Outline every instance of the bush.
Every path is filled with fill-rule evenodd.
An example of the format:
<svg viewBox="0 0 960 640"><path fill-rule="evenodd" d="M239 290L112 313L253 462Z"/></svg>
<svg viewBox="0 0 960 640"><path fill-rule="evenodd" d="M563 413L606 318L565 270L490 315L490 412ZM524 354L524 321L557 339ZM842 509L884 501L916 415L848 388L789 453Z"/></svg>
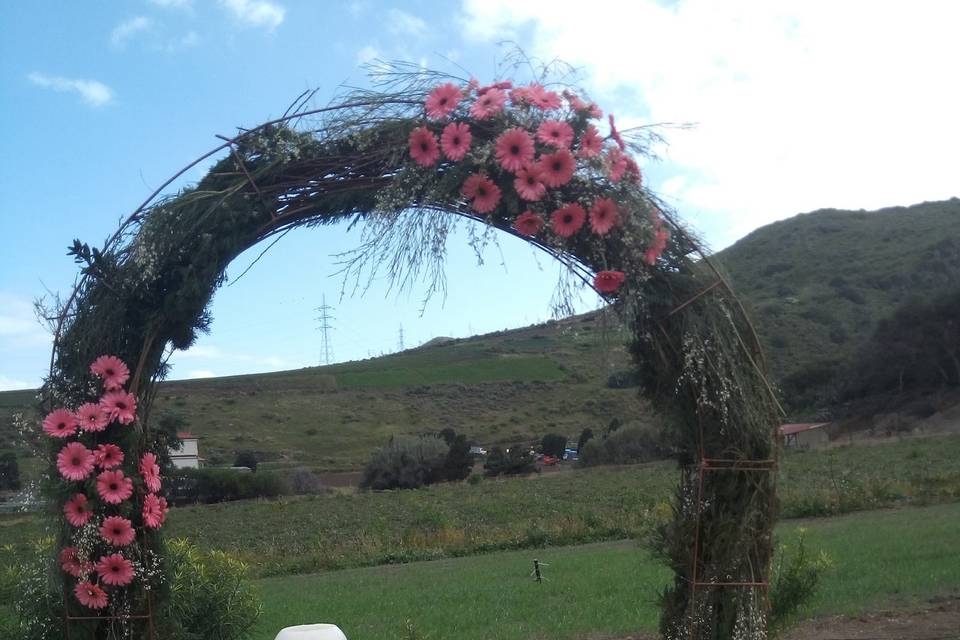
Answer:
<svg viewBox="0 0 960 640"><path fill-rule="evenodd" d="M557 458L562 459L564 455L567 441L566 437L558 434L546 434L541 441L542 453Z"/></svg>
<svg viewBox="0 0 960 640"><path fill-rule="evenodd" d="M488 456L484 467L486 475L490 476L507 475L516 475L529 473L535 471L535 463L534 458L530 451L518 446L506 451L499 447L493 447Z"/></svg>
<svg viewBox="0 0 960 640"><path fill-rule="evenodd" d="M830 558L822 551L813 558L808 554L805 543L805 531L801 529L795 551L786 545L778 546L778 555L772 572L770 596L771 606L769 625L771 636L777 635L793 621L800 609L812 599L824 574L832 564Z"/></svg>
<svg viewBox="0 0 960 640"><path fill-rule="evenodd" d="M252 628L261 613L262 607L254 587L246 580L247 568L245 564L221 551L203 552L186 540L179 539L168 542L169 557L173 575L170 604L165 617L174 627L168 636L180 640L240 640L251 636Z"/></svg>
<svg viewBox="0 0 960 640"><path fill-rule="evenodd" d="M18 462L16 456L13 452L5 452L0 455L0 490L17 490L21 487Z"/></svg>
<svg viewBox="0 0 960 640"><path fill-rule="evenodd" d="M612 432L600 438L593 438L586 442L580 452L580 461L582 465L589 466L607 464L626 464L644 462L661 459L668 457L668 451L661 441L649 428L638 425L629 425Z"/></svg>
<svg viewBox="0 0 960 640"><path fill-rule="evenodd" d="M213 503L267 497L275 497L286 493L284 483L277 474L270 472L251 473L229 469L182 469L170 476L170 485L171 496L175 504L196 503Z"/></svg>
<svg viewBox="0 0 960 640"><path fill-rule="evenodd" d="M324 488L320 477L308 469L302 467L293 470L288 477L288 483L291 491L295 494L299 495L320 493Z"/></svg>
<svg viewBox="0 0 960 640"><path fill-rule="evenodd" d="M246 467L255 472L258 464L258 459L255 453L249 450L242 450L237 453L233 466L240 467Z"/></svg>
<svg viewBox="0 0 960 640"><path fill-rule="evenodd" d="M450 449L442 439L431 435L421 436L393 436L387 446L374 452L364 471L360 488L379 490L400 488L405 489L416 488L429 484L443 478L443 471Z"/></svg>

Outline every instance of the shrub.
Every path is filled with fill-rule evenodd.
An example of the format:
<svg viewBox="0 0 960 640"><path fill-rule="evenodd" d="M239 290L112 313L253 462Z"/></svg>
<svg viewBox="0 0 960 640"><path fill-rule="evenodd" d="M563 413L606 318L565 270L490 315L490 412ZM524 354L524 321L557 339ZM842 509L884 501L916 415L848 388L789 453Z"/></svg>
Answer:
<svg viewBox="0 0 960 640"><path fill-rule="evenodd" d="M221 551L203 552L186 540L179 539L168 542L169 559L173 575L169 608L165 617L174 627L168 636L179 640L239 640L250 637L253 626L261 614L261 604L253 585L246 581L247 568L245 564Z"/></svg>
<svg viewBox="0 0 960 640"><path fill-rule="evenodd" d="M175 504L194 503L213 503L265 497L275 497L284 493L285 487L283 482L277 474L270 472L261 472L256 474L230 469L184 469L170 475L170 485L171 496Z"/></svg>
<svg viewBox="0 0 960 640"><path fill-rule="evenodd" d="M793 621L801 608L811 600L817 589L824 574L832 564L830 559L823 551L813 557L808 553L805 543L805 530L801 528L795 550L786 545L779 545L777 558L772 572L770 598L771 606L769 625L772 637L777 635Z"/></svg>
<svg viewBox="0 0 960 640"><path fill-rule="evenodd" d="M289 484L292 492L299 495L308 494L319 493L323 488L322 482L318 476L308 469L302 467L293 470L289 476Z"/></svg>
<svg viewBox="0 0 960 640"><path fill-rule="evenodd" d="M242 450L237 453L233 466L250 468L252 471L256 471L258 463L258 459L255 453L249 450Z"/></svg>
<svg viewBox="0 0 960 640"><path fill-rule="evenodd" d="M534 458L530 451L520 447L515 447L506 451L499 447L493 447L488 456L484 468L487 476L527 474L535 470L535 463Z"/></svg>
<svg viewBox="0 0 960 640"><path fill-rule="evenodd" d="M404 489L417 488L441 479L450 449L443 440L431 435L421 436L393 436L387 446L376 450L365 468L360 488L379 490L399 488Z"/></svg>
<svg viewBox="0 0 960 640"><path fill-rule="evenodd" d="M542 454L551 456L562 459L564 455L567 441L566 437L555 433L544 435L541 441Z"/></svg>
<svg viewBox="0 0 960 640"><path fill-rule="evenodd" d="M594 437L594 433L592 429L588 427L584 429L579 437L577 449L578 453L582 452L584 445L590 440Z"/></svg>
<svg viewBox="0 0 960 640"><path fill-rule="evenodd" d="M5 452L0 455L0 490L6 489L13 490L19 489L21 485L20 479L18 462L16 456L13 452Z"/></svg>
<svg viewBox="0 0 960 640"><path fill-rule="evenodd" d="M605 464L626 464L651 461L667 457L668 451L659 438L649 428L638 425L628 425L600 438L593 438L586 442L580 452L580 462L585 466L589 466Z"/></svg>

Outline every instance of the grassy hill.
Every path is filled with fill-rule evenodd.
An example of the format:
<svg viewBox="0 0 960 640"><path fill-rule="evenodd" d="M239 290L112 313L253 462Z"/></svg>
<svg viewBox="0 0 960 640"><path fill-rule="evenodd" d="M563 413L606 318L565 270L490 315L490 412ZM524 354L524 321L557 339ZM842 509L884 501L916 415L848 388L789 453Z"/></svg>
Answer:
<svg viewBox="0 0 960 640"><path fill-rule="evenodd" d="M892 316L896 308L915 297L928 300L945 291L960 289L960 198L947 201L884 209L875 212L826 210L803 214L758 229L715 256L728 272L736 289L752 308L757 328L767 347L774 374L795 406L819 399L816 392L805 398L803 394L831 375L841 365L849 360L871 335L880 319Z"/></svg>
<svg viewBox="0 0 960 640"><path fill-rule="evenodd" d="M575 439L583 428L605 428L613 419L651 421L652 417L633 389L608 389L608 376L629 366L622 331L612 318L590 314L548 324L453 341L444 340L390 356L346 364L275 373L164 383L158 395L155 415L180 422L180 428L201 435L202 455L213 464L230 463L236 451L250 448L277 466L307 466L326 471L356 469L392 434L436 431L449 426L485 445L528 442L553 431ZM914 296L929 298L960 283L960 199L868 212L825 210L801 215L760 228L716 256L755 315L756 326L767 347L773 372L794 407L810 406L822 401L832 377L870 337L876 324ZM33 403L33 391L0 392L0 449L16 446L16 437L9 418Z"/></svg>
<svg viewBox="0 0 960 640"><path fill-rule="evenodd" d="M201 436L201 455L214 464L230 464L236 451L250 448L275 466L308 466L318 470L346 470L361 467L373 449L384 444L392 434L438 431L449 426L486 446L529 442L553 431L575 439L585 427L602 430L615 418L623 421L652 419L634 389L611 389L605 385L610 374L624 369L628 363L623 334L613 320L599 314L568 318L561 321L410 350L377 359L293 371L163 383L158 392L154 417L178 420L179 428ZM0 392L0 447L13 445L15 439L9 417L32 403L33 392Z"/></svg>

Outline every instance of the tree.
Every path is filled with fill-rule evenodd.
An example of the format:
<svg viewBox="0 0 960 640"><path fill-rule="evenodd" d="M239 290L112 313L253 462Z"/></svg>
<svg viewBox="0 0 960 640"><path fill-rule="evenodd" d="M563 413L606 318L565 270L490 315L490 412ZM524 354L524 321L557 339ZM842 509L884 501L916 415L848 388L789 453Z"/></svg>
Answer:
<svg viewBox="0 0 960 640"><path fill-rule="evenodd" d="M456 432L452 427L447 427L439 431L438 436L446 442L448 446L451 446L457 436Z"/></svg>
<svg viewBox="0 0 960 640"><path fill-rule="evenodd" d="M16 456L13 452L5 452L0 455L0 489L17 490L21 486L19 474L19 468Z"/></svg>
<svg viewBox="0 0 960 640"><path fill-rule="evenodd" d="M430 435L420 436L396 436L391 439L387 446L376 450L364 470L361 487L376 490L417 488L443 479L449 448L441 438Z"/></svg>
<svg viewBox="0 0 960 640"><path fill-rule="evenodd" d="M562 459L566 450L567 439L565 436L557 434L546 434L541 441L541 445L543 454Z"/></svg>
<svg viewBox="0 0 960 640"><path fill-rule="evenodd" d="M443 469L443 479L450 481L456 481L465 479L469 476L472 470L474 462L474 458L470 452L471 445L464 435L456 435L449 444L449 449L445 461Z"/></svg>
<svg viewBox="0 0 960 640"><path fill-rule="evenodd" d="M250 469L255 472L258 464L257 457L255 453L249 450L242 450L238 452L234 462L234 466L251 468Z"/></svg>
<svg viewBox="0 0 960 640"><path fill-rule="evenodd" d="M587 427L582 431L578 441L577 449L579 453L583 451L583 448L586 443L587 442L594 437L594 433L591 428Z"/></svg>
<svg viewBox="0 0 960 640"><path fill-rule="evenodd" d="M535 470L534 458L530 451L521 447L516 447L506 450L496 446L491 449L484 467L487 476L527 474Z"/></svg>

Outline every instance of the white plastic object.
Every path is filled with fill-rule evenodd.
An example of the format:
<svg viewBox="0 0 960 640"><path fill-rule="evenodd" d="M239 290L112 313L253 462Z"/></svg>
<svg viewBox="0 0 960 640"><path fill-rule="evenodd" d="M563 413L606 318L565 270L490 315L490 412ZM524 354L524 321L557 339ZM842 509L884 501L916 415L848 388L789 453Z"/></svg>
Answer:
<svg viewBox="0 0 960 640"><path fill-rule="evenodd" d="M311 624L309 625L301 625L283 628L276 636L274 640L347 640L346 636L339 627L333 624Z"/></svg>

